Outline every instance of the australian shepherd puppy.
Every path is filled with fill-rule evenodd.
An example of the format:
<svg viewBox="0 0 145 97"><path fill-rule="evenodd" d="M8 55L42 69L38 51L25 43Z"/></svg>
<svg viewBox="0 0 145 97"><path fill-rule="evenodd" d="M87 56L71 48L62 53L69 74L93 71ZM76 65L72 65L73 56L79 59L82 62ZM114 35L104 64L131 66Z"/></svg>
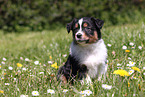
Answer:
<svg viewBox="0 0 145 97"><path fill-rule="evenodd" d="M73 41L71 44L69 57L68 58L64 66L60 67L58 73L57 78L62 80L64 83L69 82L73 83L76 80L81 80L86 79L88 83L92 81L90 80L96 78L100 79L103 73L104 75L107 70L107 66L106 62L107 58L107 50L105 45L103 39L101 39L101 33L100 29L101 29L104 23L102 20L91 17L85 17L78 19L74 19L72 22L67 24L67 30L69 34L71 30L72 31Z"/></svg>

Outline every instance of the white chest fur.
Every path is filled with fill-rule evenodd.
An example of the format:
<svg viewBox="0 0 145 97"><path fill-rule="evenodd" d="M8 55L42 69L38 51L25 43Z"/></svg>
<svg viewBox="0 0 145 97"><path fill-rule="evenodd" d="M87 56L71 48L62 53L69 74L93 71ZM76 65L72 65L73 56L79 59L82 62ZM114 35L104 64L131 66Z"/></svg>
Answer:
<svg viewBox="0 0 145 97"><path fill-rule="evenodd" d="M103 40L102 39L100 40L96 43L86 45L82 46L78 45L74 45L74 43L72 42L70 50L70 54L74 57L79 60L80 64L83 64L87 66L88 70L88 75L92 78L94 78L101 75L102 74L106 72L106 70L107 66L106 66L105 62L107 58L107 50Z"/></svg>

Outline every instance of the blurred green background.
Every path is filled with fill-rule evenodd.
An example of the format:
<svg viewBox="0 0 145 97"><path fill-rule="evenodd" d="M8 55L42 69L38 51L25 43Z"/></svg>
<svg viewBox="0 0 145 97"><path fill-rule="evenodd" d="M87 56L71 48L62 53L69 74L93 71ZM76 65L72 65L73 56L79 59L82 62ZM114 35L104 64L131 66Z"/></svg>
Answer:
<svg viewBox="0 0 145 97"><path fill-rule="evenodd" d="M0 29L1 29L5 32L19 32L19 33L27 31L40 31L46 29L55 29L56 27L60 27L64 26L74 18L87 17L94 17L99 18L105 21L105 26L116 25L120 25L130 23L144 22L145 20L145 0L0 0Z"/></svg>

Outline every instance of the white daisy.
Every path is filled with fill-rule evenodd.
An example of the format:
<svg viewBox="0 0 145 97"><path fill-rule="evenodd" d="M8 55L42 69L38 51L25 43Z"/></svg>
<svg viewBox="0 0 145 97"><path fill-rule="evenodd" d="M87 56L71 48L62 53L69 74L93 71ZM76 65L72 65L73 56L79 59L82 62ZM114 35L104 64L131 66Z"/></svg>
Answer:
<svg viewBox="0 0 145 97"><path fill-rule="evenodd" d="M44 72L39 72L39 74L44 74Z"/></svg>
<svg viewBox="0 0 145 97"><path fill-rule="evenodd" d="M111 85L103 84L102 83L102 88L109 90L113 87Z"/></svg>
<svg viewBox="0 0 145 97"><path fill-rule="evenodd" d="M88 90L85 90L85 94L89 96L90 96L91 93L92 95L92 91Z"/></svg>
<svg viewBox="0 0 145 97"><path fill-rule="evenodd" d="M117 64L117 66L121 66L121 64Z"/></svg>
<svg viewBox="0 0 145 97"><path fill-rule="evenodd" d="M54 90L50 89L49 90L48 88L47 93L54 94L56 92Z"/></svg>
<svg viewBox="0 0 145 97"><path fill-rule="evenodd" d="M143 67L143 70L145 70L145 67Z"/></svg>
<svg viewBox="0 0 145 97"><path fill-rule="evenodd" d="M123 46L122 49L125 49L123 50L127 49L127 46Z"/></svg>
<svg viewBox="0 0 145 97"><path fill-rule="evenodd" d="M3 58L3 61L6 61L6 58Z"/></svg>
<svg viewBox="0 0 145 97"><path fill-rule="evenodd" d="M138 46L138 47L141 51L142 47L142 46Z"/></svg>
<svg viewBox="0 0 145 97"><path fill-rule="evenodd" d="M35 61L34 64L37 65L39 64L39 61Z"/></svg>
<svg viewBox="0 0 145 97"><path fill-rule="evenodd" d="M132 60L130 59L132 58L128 57L129 60Z"/></svg>
<svg viewBox="0 0 145 97"><path fill-rule="evenodd" d="M64 54L63 57L67 57L67 54Z"/></svg>
<svg viewBox="0 0 145 97"><path fill-rule="evenodd" d="M113 46L111 44L107 44L108 48L109 47Z"/></svg>
<svg viewBox="0 0 145 97"><path fill-rule="evenodd" d="M142 74L145 75L145 73Z"/></svg>
<svg viewBox="0 0 145 97"><path fill-rule="evenodd" d="M135 65L137 63L129 61L129 64L126 65L131 67Z"/></svg>
<svg viewBox="0 0 145 97"><path fill-rule="evenodd" d="M22 95L24 94L20 95L20 97L28 97L28 95Z"/></svg>
<svg viewBox="0 0 145 97"><path fill-rule="evenodd" d="M0 63L5 64L5 62L3 61Z"/></svg>
<svg viewBox="0 0 145 97"><path fill-rule="evenodd" d="M39 96L39 92L37 91L32 91L32 96Z"/></svg>
<svg viewBox="0 0 145 97"><path fill-rule="evenodd" d="M9 70L13 70L13 67L9 66L11 67L8 67Z"/></svg>
<svg viewBox="0 0 145 97"><path fill-rule="evenodd" d="M63 92L65 93L69 90L66 89L64 89Z"/></svg>
<svg viewBox="0 0 145 97"><path fill-rule="evenodd" d="M131 42L130 41L129 45L132 46L135 44Z"/></svg>
<svg viewBox="0 0 145 97"><path fill-rule="evenodd" d="M129 75L133 74L134 72L134 70L129 70Z"/></svg>
<svg viewBox="0 0 145 97"><path fill-rule="evenodd" d="M48 61L48 64L52 64L53 62L52 61Z"/></svg>
<svg viewBox="0 0 145 97"><path fill-rule="evenodd" d="M27 58L25 58L25 61L31 61Z"/></svg>
<svg viewBox="0 0 145 97"><path fill-rule="evenodd" d="M24 71L28 70L26 68L22 68L23 72Z"/></svg>
<svg viewBox="0 0 145 97"><path fill-rule="evenodd" d="M7 86L11 84L9 83L5 83L6 86L7 84Z"/></svg>

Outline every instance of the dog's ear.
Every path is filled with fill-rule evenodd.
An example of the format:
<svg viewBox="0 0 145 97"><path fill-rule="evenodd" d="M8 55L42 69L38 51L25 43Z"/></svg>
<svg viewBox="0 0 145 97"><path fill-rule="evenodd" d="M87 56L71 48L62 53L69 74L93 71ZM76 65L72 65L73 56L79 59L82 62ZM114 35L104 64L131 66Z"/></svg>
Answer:
<svg viewBox="0 0 145 97"><path fill-rule="evenodd" d="M76 18L71 21L73 22L67 23L67 30L69 34L71 32L69 31L73 29L73 24L78 20Z"/></svg>
<svg viewBox="0 0 145 97"><path fill-rule="evenodd" d="M93 17L91 17L91 19L99 29L101 29L104 23L104 21L99 19L97 19Z"/></svg>
<svg viewBox="0 0 145 97"><path fill-rule="evenodd" d="M67 31L69 34L71 29L72 31L72 21L71 23L67 23Z"/></svg>

